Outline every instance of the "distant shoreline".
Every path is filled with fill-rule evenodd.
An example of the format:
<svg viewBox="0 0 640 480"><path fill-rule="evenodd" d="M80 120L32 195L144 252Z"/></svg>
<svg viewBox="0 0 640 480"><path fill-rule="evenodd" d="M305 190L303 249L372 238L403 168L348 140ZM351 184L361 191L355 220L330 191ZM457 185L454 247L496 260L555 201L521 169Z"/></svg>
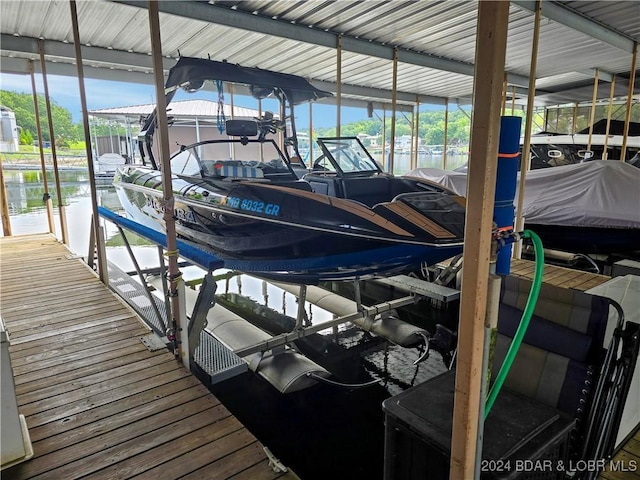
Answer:
<svg viewBox="0 0 640 480"><path fill-rule="evenodd" d="M6 164L3 162L2 168L5 170L41 170L42 168L41 164L26 164L22 163L16 164ZM87 171L89 166L69 165L62 165L58 164L58 170L71 171ZM44 168L48 171L53 171L53 164L46 163Z"/></svg>

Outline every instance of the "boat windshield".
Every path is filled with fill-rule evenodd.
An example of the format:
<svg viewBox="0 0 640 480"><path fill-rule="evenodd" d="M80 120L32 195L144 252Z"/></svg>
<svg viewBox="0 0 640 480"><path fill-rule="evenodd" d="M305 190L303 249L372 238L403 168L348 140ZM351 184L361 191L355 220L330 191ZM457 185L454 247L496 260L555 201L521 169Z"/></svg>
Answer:
<svg viewBox="0 0 640 480"><path fill-rule="evenodd" d="M315 160L313 166L314 170L334 171L338 173L382 173L382 170L371 156L357 137L343 137L339 138L320 138L316 141L322 150L322 154Z"/></svg>
<svg viewBox="0 0 640 480"><path fill-rule="evenodd" d="M182 147L171 159L172 172L181 175L212 177L257 178L295 177L295 175L281 152L273 140L262 141L251 139L233 139L229 140L213 140Z"/></svg>

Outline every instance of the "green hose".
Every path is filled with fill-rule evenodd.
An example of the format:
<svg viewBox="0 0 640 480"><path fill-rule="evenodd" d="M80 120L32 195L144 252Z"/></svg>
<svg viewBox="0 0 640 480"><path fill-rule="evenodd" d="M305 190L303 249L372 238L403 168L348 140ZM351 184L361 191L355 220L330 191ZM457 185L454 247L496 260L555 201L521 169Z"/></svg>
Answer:
<svg viewBox="0 0 640 480"><path fill-rule="evenodd" d="M535 255L535 268L532 287L519 325L494 383L489 392L485 405L485 419L486 419L502 387L522 342L535 308L539 294L543 276L544 260L543 248L542 243L538 235L531 231L526 230L522 233L524 238L530 238L533 243Z"/></svg>

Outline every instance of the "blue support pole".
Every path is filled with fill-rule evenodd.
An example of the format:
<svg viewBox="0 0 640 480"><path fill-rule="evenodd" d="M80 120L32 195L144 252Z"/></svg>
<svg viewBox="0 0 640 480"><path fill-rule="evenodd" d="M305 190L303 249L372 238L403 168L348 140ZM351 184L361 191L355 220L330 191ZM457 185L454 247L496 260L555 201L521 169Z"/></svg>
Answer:
<svg viewBox="0 0 640 480"><path fill-rule="evenodd" d="M495 196L494 217L498 229L513 229L515 212L514 201L517 183L517 174L520 161L519 145L522 118L517 116L502 116L501 122ZM510 271L512 245L510 243L501 247L497 253L496 274L501 275L508 275Z"/></svg>

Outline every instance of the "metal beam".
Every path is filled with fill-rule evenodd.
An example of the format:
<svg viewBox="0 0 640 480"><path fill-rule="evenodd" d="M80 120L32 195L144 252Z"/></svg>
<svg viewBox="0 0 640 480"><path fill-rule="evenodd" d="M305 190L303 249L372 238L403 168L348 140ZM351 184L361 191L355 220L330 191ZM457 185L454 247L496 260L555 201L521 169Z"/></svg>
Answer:
<svg viewBox="0 0 640 480"><path fill-rule="evenodd" d="M615 75L615 74L598 69L584 69L577 72L584 75L592 81L595 76L597 70L598 72L599 80L604 82L611 83ZM628 82L625 84L628 85Z"/></svg>
<svg viewBox="0 0 640 480"><path fill-rule="evenodd" d="M572 103L580 103L591 102L593 87L593 78L582 82L573 82L560 87L555 87L544 92L537 92L536 99L536 104L545 105L560 105ZM629 81L618 82L616 77L615 94L616 97L621 96L626 97L628 94L628 90ZM609 94L609 88L606 84L601 82L598 92L598 99L608 98Z"/></svg>
<svg viewBox="0 0 640 480"><path fill-rule="evenodd" d="M85 78L90 78L104 80L153 85L153 78L150 73L136 72L131 71L89 66L84 64ZM30 59L4 56L4 51L0 63L0 71L4 74L29 74L29 63ZM47 60L46 65L47 73L51 75L66 76L77 77L77 70L74 64L70 63L53 62ZM39 64L35 64L34 69L36 73L42 73Z"/></svg>
<svg viewBox="0 0 640 480"><path fill-rule="evenodd" d="M602 24L596 22L584 15L576 11L554 1L544 1L542 7L542 16L563 25L585 34L591 37L629 53L633 53L634 40L630 37L624 35ZM529 11L535 12L536 6L536 0L512 0L511 3Z"/></svg>
<svg viewBox="0 0 640 480"><path fill-rule="evenodd" d="M383 89L342 83L342 92L343 96L351 96L391 101L391 91ZM409 105L416 104L416 97L421 104L426 104L445 105L446 99L442 97L426 95L418 95L406 92L397 92L397 102ZM309 79L311 83L318 88L332 92L336 92L336 84L332 82Z"/></svg>
<svg viewBox="0 0 640 480"><path fill-rule="evenodd" d="M149 55L105 48L83 45L81 49L83 63L94 66L112 67L152 72L153 68L152 61ZM0 49L4 52L14 52L24 54L31 54L35 58L38 53L38 39L29 37L0 34ZM59 58L68 63L75 63L75 53L73 44L52 40L44 40L44 52L47 57ZM176 62L169 58L163 58L163 68L167 71Z"/></svg>
<svg viewBox="0 0 640 480"><path fill-rule="evenodd" d="M338 34L295 24L205 3L189 1L159 2L159 11L164 13L264 34L288 39L329 48L336 48ZM397 54L398 62L421 66L438 70L472 76L474 75L474 65L464 62L426 53L420 53L404 49L398 48ZM342 43L342 50L354 53L390 60L394 58L394 47L371 41L347 36L343 36ZM508 74L508 83L523 86L528 85L528 78L515 74ZM113 2L146 9L146 2L138 0L112 0Z"/></svg>
<svg viewBox="0 0 640 480"><path fill-rule="evenodd" d="M343 93L341 104L344 107L367 108L368 104L371 104L375 110L381 110L385 108L389 110L391 103L385 99L379 99L375 97L364 98L362 99L345 97ZM408 104L398 104L395 109L399 112L403 112L407 113L412 111L413 106ZM315 105L335 105L335 102L333 98L325 98L314 102Z"/></svg>
<svg viewBox="0 0 640 480"><path fill-rule="evenodd" d="M98 47L82 47L82 52L90 52L90 58L83 57L85 77L114 81L138 83L152 85L153 81L148 55L105 49ZM0 70L4 73L29 74L29 59L4 56L12 52L16 52L37 58L37 40L27 37L18 37L2 34L0 40L3 55L0 64ZM74 54L72 45L49 40L45 42L45 53L49 52L57 58L65 60L60 62L46 61L48 74L76 77L77 73L72 56L68 58L67 54ZM343 98L344 106L364 107L367 101L374 99L384 103L391 101L391 91L383 89L347 84L342 84L343 97L362 97L360 101L353 99ZM404 103L400 110L409 111L415 102L416 95L405 92L398 92L398 101ZM418 97L421 103L444 105L445 99L441 97L422 95ZM335 93L337 84L331 82L311 80L316 87ZM113 68L109 68L110 63L105 59L113 55L120 60ZM166 72L174 64L174 60L164 58ZM332 103L331 99L319 103ZM149 64L148 71L143 65ZM36 72L41 73L37 64ZM34 45L36 52L31 51Z"/></svg>

